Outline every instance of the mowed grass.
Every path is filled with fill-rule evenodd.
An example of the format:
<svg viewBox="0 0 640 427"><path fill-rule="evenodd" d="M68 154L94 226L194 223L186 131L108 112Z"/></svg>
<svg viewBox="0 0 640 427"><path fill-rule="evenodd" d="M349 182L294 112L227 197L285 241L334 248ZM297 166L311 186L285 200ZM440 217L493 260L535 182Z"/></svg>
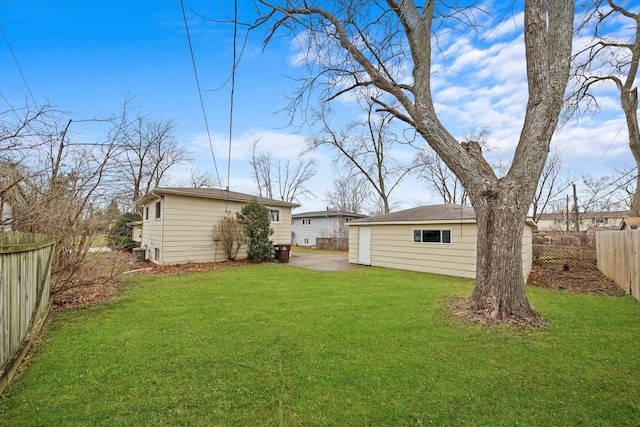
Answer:
<svg viewBox="0 0 640 427"><path fill-rule="evenodd" d="M257 425L400 426L404 425L535 426L634 426L640 423L640 306L632 297L610 298L583 296L528 287L530 300L550 322L544 330L509 326L489 327L469 324L448 315L444 307L450 298L470 294L472 281L454 278L374 268L335 273L310 271L281 264L268 264L176 276L139 276L121 297L98 306L55 315L30 362L0 399L0 426L75 425Z"/></svg>

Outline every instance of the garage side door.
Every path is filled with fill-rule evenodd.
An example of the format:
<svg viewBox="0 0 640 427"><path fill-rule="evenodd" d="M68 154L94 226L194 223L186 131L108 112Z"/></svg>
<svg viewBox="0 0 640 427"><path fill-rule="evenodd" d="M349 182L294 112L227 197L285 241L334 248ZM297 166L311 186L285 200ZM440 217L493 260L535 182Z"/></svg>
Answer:
<svg viewBox="0 0 640 427"><path fill-rule="evenodd" d="M358 232L358 263L365 265L371 265L371 228L369 227L360 226Z"/></svg>

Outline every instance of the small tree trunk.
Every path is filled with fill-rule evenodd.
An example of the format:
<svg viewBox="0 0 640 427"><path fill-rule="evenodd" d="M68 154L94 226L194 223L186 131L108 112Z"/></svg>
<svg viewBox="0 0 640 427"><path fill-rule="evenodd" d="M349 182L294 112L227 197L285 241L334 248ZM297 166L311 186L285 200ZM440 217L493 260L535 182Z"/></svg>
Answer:
<svg viewBox="0 0 640 427"><path fill-rule="evenodd" d="M526 217L526 212L516 207L517 196L509 193L498 196L494 194L486 196L483 203L474 203L478 228L476 282L474 290L468 300L474 311L484 314L488 319L498 321L512 320L518 323L539 324L541 320L539 316L529 303L526 294L522 269L522 240Z"/></svg>

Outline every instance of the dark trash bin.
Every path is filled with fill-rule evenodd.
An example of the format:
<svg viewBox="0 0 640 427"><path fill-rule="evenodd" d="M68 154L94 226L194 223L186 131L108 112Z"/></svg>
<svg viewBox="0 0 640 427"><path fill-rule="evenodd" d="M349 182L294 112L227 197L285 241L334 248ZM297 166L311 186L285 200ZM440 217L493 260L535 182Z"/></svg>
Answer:
<svg viewBox="0 0 640 427"><path fill-rule="evenodd" d="M280 258L284 264L289 262L291 245L280 245Z"/></svg>
<svg viewBox="0 0 640 427"><path fill-rule="evenodd" d="M278 245L274 245L275 253L275 259L279 261L277 262L287 263L289 262L290 252L291 246L287 244L280 244Z"/></svg>

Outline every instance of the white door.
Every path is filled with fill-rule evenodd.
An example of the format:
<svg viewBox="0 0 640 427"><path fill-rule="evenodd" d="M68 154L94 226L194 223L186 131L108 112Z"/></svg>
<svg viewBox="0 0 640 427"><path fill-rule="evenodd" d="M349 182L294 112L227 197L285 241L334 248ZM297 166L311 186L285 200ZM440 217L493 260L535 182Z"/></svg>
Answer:
<svg viewBox="0 0 640 427"><path fill-rule="evenodd" d="M359 226L358 229L358 263L365 265L371 265L371 231L370 227Z"/></svg>

